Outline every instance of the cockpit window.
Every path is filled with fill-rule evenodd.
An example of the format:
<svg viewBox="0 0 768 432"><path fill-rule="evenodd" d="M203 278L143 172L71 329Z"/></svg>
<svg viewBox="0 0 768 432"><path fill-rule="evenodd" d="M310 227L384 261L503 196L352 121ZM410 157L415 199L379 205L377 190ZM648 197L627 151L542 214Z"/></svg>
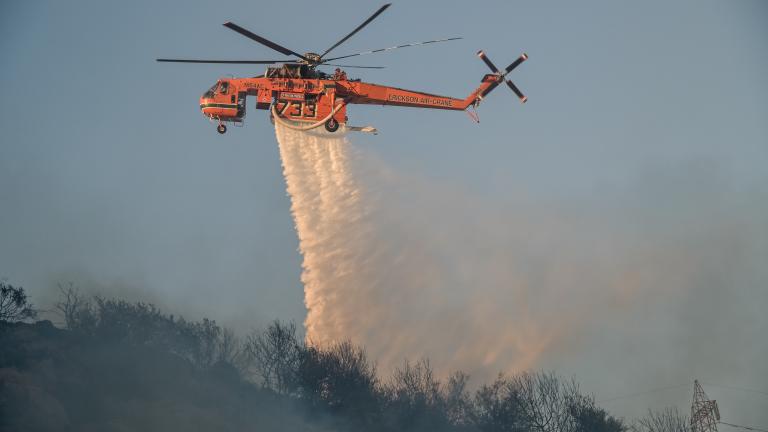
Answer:
<svg viewBox="0 0 768 432"><path fill-rule="evenodd" d="M213 96L215 91L219 84L218 82L215 84L208 90L204 93L203 97L208 98L214 97Z"/></svg>
<svg viewBox="0 0 768 432"><path fill-rule="evenodd" d="M227 82L222 82L219 89L221 94L227 94L229 86L229 83Z"/></svg>

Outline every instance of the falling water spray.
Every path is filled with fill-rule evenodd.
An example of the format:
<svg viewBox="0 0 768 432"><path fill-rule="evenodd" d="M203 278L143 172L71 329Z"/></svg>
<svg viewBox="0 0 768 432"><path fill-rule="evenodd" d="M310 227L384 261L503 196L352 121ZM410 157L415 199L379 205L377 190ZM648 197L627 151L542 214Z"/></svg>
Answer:
<svg viewBox="0 0 768 432"><path fill-rule="evenodd" d="M382 167L374 167L370 158L363 159L343 134L301 133L276 124L276 133L303 262L301 279L304 285L307 316L305 323L307 339L314 343L325 344L344 339L365 345L384 370L390 369L407 357L431 356L437 368L446 370L455 367L526 367L530 365L549 338L532 325L524 304L509 308L484 289L485 297L479 298L471 288L482 281L458 274L454 262L445 258L456 254L443 250L442 232L433 231L441 222L427 220L435 214L420 215L390 202L384 206L379 197L391 178ZM507 286L505 296L513 295L520 287ZM468 260L467 255L455 259Z"/></svg>
<svg viewBox="0 0 768 432"><path fill-rule="evenodd" d="M351 149L349 143L343 135L330 136L315 132L308 133L292 130L277 124L276 131L288 193L291 199L291 210L299 240L299 248L303 258L303 269L301 278L305 288L305 303L308 311L305 323L308 339L315 343L325 344L344 337L346 331L355 322L356 316L339 313L348 287L354 285L360 277L356 263L362 257L358 245L365 242L365 211L360 202L361 188L354 180L350 167Z"/></svg>
<svg viewBox="0 0 768 432"><path fill-rule="evenodd" d="M604 375L601 361L621 343L633 348L638 339L624 336L638 333L657 343L653 326L675 317L661 312L686 299L686 294L709 288L720 293L717 282L726 276L735 282L743 272L736 271L752 261L742 261L726 247L734 229L728 220L708 222L706 231L713 238L722 238L715 247L701 247L698 231L680 233L678 225L654 225L654 232L629 229L637 219L632 213L606 220L598 205L593 215L584 207L543 208L537 201L510 194L483 199L446 180L436 181L392 169L365 146L356 146L341 134L297 132L277 125L276 132L303 262L301 279L305 290L307 339L322 344L347 339L365 346L384 374L407 358L429 357L438 374L460 368L482 382L502 371L511 372L532 367L577 368ZM648 311L659 311L655 320L648 320Z"/></svg>

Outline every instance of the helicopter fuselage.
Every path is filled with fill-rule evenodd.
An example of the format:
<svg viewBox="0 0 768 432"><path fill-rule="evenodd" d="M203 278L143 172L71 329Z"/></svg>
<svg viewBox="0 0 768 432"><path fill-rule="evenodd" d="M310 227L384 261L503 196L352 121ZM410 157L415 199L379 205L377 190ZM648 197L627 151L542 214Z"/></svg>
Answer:
<svg viewBox="0 0 768 432"><path fill-rule="evenodd" d="M503 79L497 74L488 74L484 76L479 87L465 98L461 99L348 79L345 73L339 69L331 76L300 64L285 65L281 68L269 68L264 75L251 78L222 78L200 98L200 108L205 116L219 122L242 122L245 115L245 101L247 96L256 97L256 109L268 110L274 108L274 113L287 120L312 123L322 120L345 124L348 120L346 110L348 104L367 104L454 110L466 110L469 106L478 104L487 89Z"/></svg>

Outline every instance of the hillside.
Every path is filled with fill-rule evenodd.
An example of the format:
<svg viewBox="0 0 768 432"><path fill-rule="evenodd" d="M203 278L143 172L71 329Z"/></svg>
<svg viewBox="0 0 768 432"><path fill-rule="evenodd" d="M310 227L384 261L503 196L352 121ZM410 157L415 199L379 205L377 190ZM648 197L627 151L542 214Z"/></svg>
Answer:
<svg viewBox="0 0 768 432"><path fill-rule="evenodd" d="M321 430L301 419L293 402L242 380L234 367L221 361L209 368L201 370L184 358L156 347L74 334L70 331L55 328L48 320L32 324L0 324L0 430L49 431L201 430L269 430L278 431Z"/></svg>
<svg viewBox="0 0 768 432"><path fill-rule="evenodd" d="M626 430L624 423L597 406L592 396L582 394L576 381L563 379L550 372L524 372L502 376L472 392L468 387L468 376L459 371L442 380L432 370L428 359L405 363L389 377L381 377L363 348L344 340L327 346L310 345L299 338L295 324L275 321L269 327L240 338L211 320L191 321L163 313L151 304L82 297L73 289L63 291L63 299L57 306L65 318L66 329L57 328L49 321L39 321L34 324L0 321L0 431L332 431L463 431L620 432Z"/></svg>

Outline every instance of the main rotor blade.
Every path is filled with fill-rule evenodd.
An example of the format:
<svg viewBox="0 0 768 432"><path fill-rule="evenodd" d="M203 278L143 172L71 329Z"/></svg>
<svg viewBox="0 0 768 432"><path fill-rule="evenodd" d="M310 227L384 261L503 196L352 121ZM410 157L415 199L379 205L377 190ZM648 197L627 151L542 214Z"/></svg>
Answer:
<svg viewBox="0 0 768 432"><path fill-rule="evenodd" d="M162 58L160 59L156 59L156 61L161 62L192 63L197 63L220 64L271 64L284 62L284 60L209 60L187 59L168 59Z"/></svg>
<svg viewBox="0 0 768 432"><path fill-rule="evenodd" d="M361 52L353 54L337 57L327 59L326 61L331 61L346 58L357 56L370 54L392 50L402 48L416 46L448 41L459 40L463 38L459 37L452 37L452 38L433 40L421 42L405 44L391 47L373 50Z"/></svg>
<svg viewBox="0 0 768 432"><path fill-rule="evenodd" d="M334 66L346 68L352 68L373 69L383 69L386 67L380 66L364 66L348 65L344 65L325 63L323 63L319 66Z"/></svg>
<svg viewBox="0 0 768 432"><path fill-rule="evenodd" d="M244 36L249 38L268 47L281 53L287 55L293 55L298 57L306 61L311 61L304 56L264 38L257 35L231 22L227 22L222 25L228 28L239 33Z"/></svg>
<svg viewBox="0 0 768 432"><path fill-rule="evenodd" d="M372 21L386 9L391 6L391 2L380 7L376 12L350 33L346 36L333 45L320 55L321 58L340 45L351 37Z"/></svg>
<svg viewBox="0 0 768 432"><path fill-rule="evenodd" d="M527 101L527 97L523 95L521 91L509 80L505 80L507 84L513 92L517 95L521 102L521 103L525 103Z"/></svg>

